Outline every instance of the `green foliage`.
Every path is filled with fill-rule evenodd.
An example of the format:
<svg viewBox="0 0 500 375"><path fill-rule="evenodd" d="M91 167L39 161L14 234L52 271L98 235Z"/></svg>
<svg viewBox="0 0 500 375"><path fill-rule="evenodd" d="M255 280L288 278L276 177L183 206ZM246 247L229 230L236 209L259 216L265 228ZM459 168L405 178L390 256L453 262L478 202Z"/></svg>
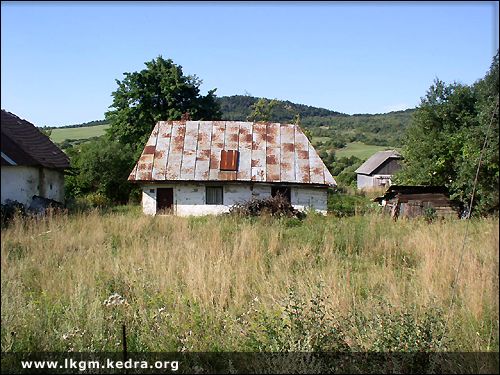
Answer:
<svg viewBox="0 0 500 375"><path fill-rule="evenodd" d="M335 216L342 217L352 216L357 215L361 215L365 214L374 210L376 206L370 199L362 194L356 195L342 193L341 191L336 191L328 195L328 212Z"/></svg>
<svg viewBox="0 0 500 375"><path fill-rule="evenodd" d="M114 203L125 203L129 200L129 195L133 187L127 180L128 176L134 165L135 161L133 157L132 147L104 138L98 140L86 143L77 148L71 148L66 151L70 157L73 174L66 176L65 183L66 193L69 198L95 193ZM90 205L99 205L94 198L90 198Z"/></svg>
<svg viewBox="0 0 500 375"><path fill-rule="evenodd" d="M123 144L131 146L135 156L139 155L157 121L164 120L180 120L183 114L188 114L192 120L218 120L221 116L219 106L215 99L215 89L209 91L207 95L200 95L200 86L202 81L194 75L185 76L181 66L174 64L171 59L165 60L160 56L146 63L146 68L139 72L124 73L125 78L121 81L117 80L118 88L112 94L113 98L112 109L106 113L106 119L110 124L108 132L111 137Z"/></svg>
<svg viewBox="0 0 500 375"><path fill-rule="evenodd" d="M484 151L473 211L478 215L498 211L499 205L499 156L498 89L499 85L498 70L498 52L486 76L471 86L456 83L447 84L437 79L427 92L414 116L412 124L408 131L403 155L405 159L404 168L396 176L397 183L412 184L443 185L449 188L453 198L459 200L465 207L469 204L478 163L485 138L487 139L487 145Z"/></svg>
<svg viewBox="0 0 500 375"><path fill-rule="evenodd" d="M48 137L50 137L52 132L52 129L46 126L42 128L38 128L40 131L42 133Z"/></svg>
<svg viewBox="0 0 500 375"><path fill-rule="evenodd" d="M267 122L271 121L273 108L277 105L277 100L273 99L270 101L264 98L261 98L251 106L252 110L251 114L246 118L250 121L257 122Z"/></svg>

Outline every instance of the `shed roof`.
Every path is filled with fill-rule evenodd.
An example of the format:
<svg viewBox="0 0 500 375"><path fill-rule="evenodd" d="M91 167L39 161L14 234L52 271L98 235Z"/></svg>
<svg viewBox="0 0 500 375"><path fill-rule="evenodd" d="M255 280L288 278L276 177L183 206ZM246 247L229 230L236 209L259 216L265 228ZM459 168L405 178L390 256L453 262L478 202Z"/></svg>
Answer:
<svg viewBox="0 0 500 375"><path fill-rule="evenodd" d="M137 182L142 181L249 181L275 183L291 183L335 186L336 182L301 129L296 125L290 124L225 121L161 121L156 124L139 160L130 174L128 180ZM239 150L238 171L220 170L221 150Z"/></svg>
<svg viewBox="0 0 500 375"><path fill-rule="evenodd" d="M373 199L373 201L377 201L379 202L385 199L391 199L398 195L411 195L428 194L432 194L443 195L447 197L449 196L449 191L445 186L437 185L433 186L415 185L391 185L386 191L383 196L380 196Z"/></svg>
<svg viewBox="0 0 500 375"><path fill-rule="evenodd" d="M355 172L359 174L364 174L369 175L374 171L388 159L390 158L401 159L401 155L397 151L393 150L389 150L387 151L380 151L374 154L361 165Z"/></svg>
<svg viewBox="0 0 500 375"><path fill-rule="evenodd" d="M69 158L44 134L40 131L31 123L9 112L1 109L1 141L2 165L15 165L42 166L47 168L60 169L70 168Z"/></svg>

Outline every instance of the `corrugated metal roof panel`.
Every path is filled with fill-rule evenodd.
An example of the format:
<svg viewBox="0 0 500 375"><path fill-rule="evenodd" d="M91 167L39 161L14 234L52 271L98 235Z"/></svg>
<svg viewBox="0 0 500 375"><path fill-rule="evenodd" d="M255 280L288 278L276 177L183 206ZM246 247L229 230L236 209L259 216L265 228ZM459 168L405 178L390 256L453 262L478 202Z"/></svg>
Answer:
<svg viewBox="0 0 500 375"><path fill-rule="evenodd" d="M220 121L171 121L158 123L152 133L138 162L129 176L130 181L219 181L250 181L276 183L290 183L328 185L336 185L335 181L298 125L287 124ZM239 151L237 171L220 171L221 150L232 150Z"/></svg>
<svg viewBox="0 0 500 375"><path fill-rule="evenodd" d="M400 159L401 155L397 151L393 150L389 150L387 151L380 151L374 154L361 165L355 172L359 174L364 174L368 175L370 174L389 158L396 158Z"/></svg>

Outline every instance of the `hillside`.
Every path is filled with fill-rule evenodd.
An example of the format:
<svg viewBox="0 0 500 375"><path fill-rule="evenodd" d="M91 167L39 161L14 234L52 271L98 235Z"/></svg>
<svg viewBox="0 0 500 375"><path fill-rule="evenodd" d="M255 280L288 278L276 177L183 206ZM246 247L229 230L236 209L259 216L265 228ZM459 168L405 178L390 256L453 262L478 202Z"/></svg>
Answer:
<svg viewBox="0 0 500 375"><path fill-rule="evenodd" d="M272 121L281 122L292 122L298 113L300 117L300 122L303 127L308 128L315 139L321 139L321 143L317 145L320 149L328 152L337 149L341 149L351 142L361 142L365 144L389 147L400 147L403 142L403 137L412 115L415 110L411 109L383 114L363 114L349 115L331 110L300 104L293 103L289 101L278 101L277 105L272 112ZM58 143L68 139L75 140L100 136L107 125L105 120L99 120L80 124L74 124L54 129L51 138ZM222 110L224 120L245 121L252 111L251 106L259 99L251 96L236 95L217 98ZM78 132L69 130L68 128L91 128L85 131L81 130L83 136L79 137Z"/></svg>

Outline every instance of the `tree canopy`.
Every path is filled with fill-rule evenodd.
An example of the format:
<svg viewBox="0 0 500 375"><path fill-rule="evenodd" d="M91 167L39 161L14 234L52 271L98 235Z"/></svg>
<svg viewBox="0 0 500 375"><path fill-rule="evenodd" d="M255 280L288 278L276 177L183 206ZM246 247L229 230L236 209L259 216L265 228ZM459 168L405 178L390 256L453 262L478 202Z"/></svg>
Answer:
<svg viewBox="0 0 500 375"><path fill-rule="evenodd" d="M215 99L215 89L209 90L206 96L200 95L200 86L202 81L194 75L184 75L181 65L175 65L171 59L165 60L160 56L146 63L146 68L138 72L124 73L125 78L121 81L117 79L118 88L112 94L113 102L105 116L110 125L108 133L111 137L121 143L130 145L137 155L141 150L157 121L178 120L186 113L192 120L216 120L221 118L220 106Z"/></svg>
<svg viewBox="0 0 500 375"><path fill-rule="evenodd" d="M466 208L470 201L476 172L485 140L486 146L483 151L473 211L479 214L498 211L499 205L499 151L498 94L499 90L498 51L489 70L484 78L470 86L458 83L447 84L437 79L422 99L408 130L403 153L405 161L404 169L396 176L396 182L411 184L443 185L449 188L453 198L458 199Z"/></svg>

